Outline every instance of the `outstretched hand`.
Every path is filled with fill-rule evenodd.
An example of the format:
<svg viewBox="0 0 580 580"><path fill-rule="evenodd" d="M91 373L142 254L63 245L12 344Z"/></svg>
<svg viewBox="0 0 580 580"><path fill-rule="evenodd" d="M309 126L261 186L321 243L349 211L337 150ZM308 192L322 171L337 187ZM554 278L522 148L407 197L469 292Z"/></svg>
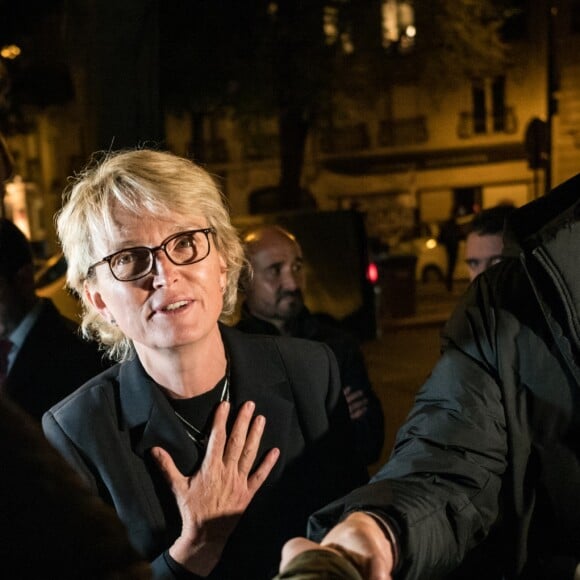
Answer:
<svg viewBox="0 0 580 580"><path fill-rule="evenodd" d="M370 580L391 580L393 565L393 550L391 544L373 518L363 512L354 512L328 532L320 544L311 541L305 538L294 538L288 541L283 548L280 568L280 572L284 571L294 557L308 550L319 549L326 549L335 552L350 561L364 578Z"/></svg>
<svg viewBox="0 0 580 580"><path fill-rule="evenodd" d="M226 423L230 408L229 402L222 402L216 409L206 455L198 472L189 477L181 474L169 454L161 447L153 447L152 453L174 494L182 519L182 533L168 551L172 558L192 572L206 576L215 566L219 560L228 538L257 491L265 481L279 457L279 449L271 449L254 472L250 473L257 455L265 424L265 418L259 415L252 421L255 406L253 402L246 402L241 408L228 438L226 431Z"/></svg>

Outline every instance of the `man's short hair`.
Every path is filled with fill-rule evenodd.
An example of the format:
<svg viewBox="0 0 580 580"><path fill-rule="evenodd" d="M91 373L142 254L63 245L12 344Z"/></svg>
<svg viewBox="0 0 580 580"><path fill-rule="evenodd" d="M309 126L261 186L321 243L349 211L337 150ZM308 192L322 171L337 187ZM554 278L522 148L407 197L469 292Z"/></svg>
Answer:
<svg viewBox="0 0 580 580"><path fill-rule="evenodd" d="M22 231L12 222L5 218L0 218L0 276L11 277L17 273L23 266L33 263L33 258L30 243Z"/></svg>
<svg viewBox="0 0 580 580"><path fill-rule="evenodd" d="M485 209L475 215L469 227L469 233L474 233L478 235L501 235L504 231L505 223L507 218L515 209L514 205L503 204L491 208Z"/></svg>

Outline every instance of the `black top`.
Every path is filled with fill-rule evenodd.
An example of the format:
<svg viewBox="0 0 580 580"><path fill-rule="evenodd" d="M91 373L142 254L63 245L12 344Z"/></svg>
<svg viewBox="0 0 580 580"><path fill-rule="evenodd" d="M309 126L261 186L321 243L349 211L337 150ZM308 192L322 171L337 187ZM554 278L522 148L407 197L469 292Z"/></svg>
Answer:
<svg viewBox="0 0 580 580"><path fill-rule="evenodd" d="M197 396L185 399L178 399L167 397L168 401L183 425L191 440L195 442L201 452L200 457L202 461L206 449L215 410L220 402L229 399L229 384L226 383L225 375L211 390Z"/></svg>

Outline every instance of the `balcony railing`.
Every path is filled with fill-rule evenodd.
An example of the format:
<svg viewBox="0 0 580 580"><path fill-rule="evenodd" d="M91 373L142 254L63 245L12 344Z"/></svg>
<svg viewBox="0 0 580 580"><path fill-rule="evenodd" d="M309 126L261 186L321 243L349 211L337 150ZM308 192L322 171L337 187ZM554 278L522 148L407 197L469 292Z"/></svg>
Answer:
<svg viewBox="0 0 580 580"><path fill-rule="evenodd" d="M459 113L457 132L458 137L464 139L479 135L503 133L510 134L514 134L518 128L517 116L513 107L506 107L504 113L500 115L476 115L472 112L468 112L464 111Z"/></svg>
<svg viewBox="0 0 580 580"><path fill-rule="evenodd" d="M419 117L393 120L380 120L378 142L381 147L392 147L419 144L428 141L429 137L427 127L427 122L425 116L417 116Z"/></svg>
<svg viewBox="0 0 580 580"><path fill-rule="evenodd" d="M321 152L329 154L351 152L364 150L370 148L370 137L366 123L360 123L353 125L344 127L328 128L321 130L319 142Z"/></svg>

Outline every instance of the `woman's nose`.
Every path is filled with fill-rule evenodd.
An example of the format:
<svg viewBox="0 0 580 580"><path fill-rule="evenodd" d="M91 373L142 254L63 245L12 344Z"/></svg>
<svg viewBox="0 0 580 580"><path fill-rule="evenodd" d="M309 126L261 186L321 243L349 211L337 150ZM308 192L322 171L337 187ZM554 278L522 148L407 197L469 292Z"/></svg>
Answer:
<svg viewBox="0 0 580 580"><path fill-rule="evenodd" d="M157 286L162 286L175 279L176 273L176 269L180 268L170 260L164 251L160 249L154 254L152 271L154 283Z"/></svg>

